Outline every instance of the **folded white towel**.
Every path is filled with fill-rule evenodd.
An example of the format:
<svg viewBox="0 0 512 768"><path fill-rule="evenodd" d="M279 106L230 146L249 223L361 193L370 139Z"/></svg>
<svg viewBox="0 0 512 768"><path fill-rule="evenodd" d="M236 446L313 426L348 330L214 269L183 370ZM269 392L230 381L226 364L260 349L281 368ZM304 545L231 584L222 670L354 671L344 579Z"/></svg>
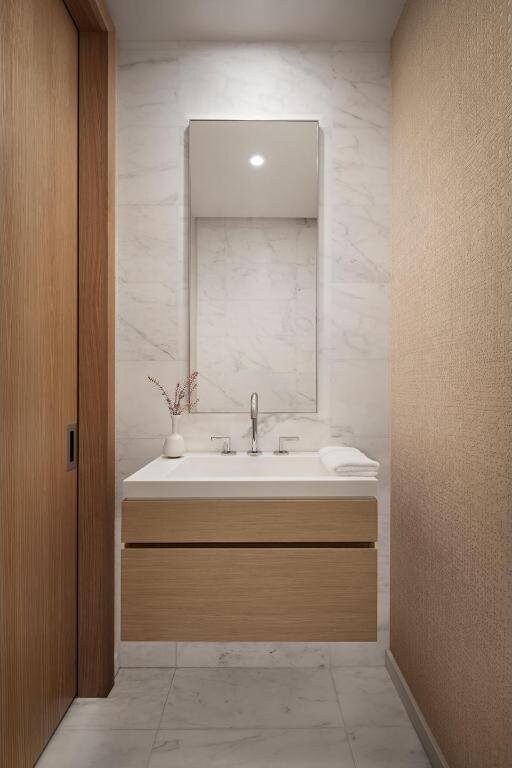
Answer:
<svg viewBox="0 0 512 768"><path fill-rule="evenodd" d="M319 450L320 459L327 470L342 476L365 477L376 477L380 466L378 462L369 458L363 453L359 449L346 446L327 446Z"/></svg>

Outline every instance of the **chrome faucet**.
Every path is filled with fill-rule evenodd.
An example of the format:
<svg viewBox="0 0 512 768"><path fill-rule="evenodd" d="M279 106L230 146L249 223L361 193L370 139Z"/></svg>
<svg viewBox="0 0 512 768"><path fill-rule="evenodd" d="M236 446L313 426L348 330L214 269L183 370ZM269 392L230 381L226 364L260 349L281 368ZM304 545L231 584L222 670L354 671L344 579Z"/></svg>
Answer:
<svg viewBox="0 0 512 768"><path fill-rule="evenodd" d="M250 414L252 425L251 450L247 452L250 455L257 455L262 453L258 449L258 393L252 392L250 400Z"/></svg>

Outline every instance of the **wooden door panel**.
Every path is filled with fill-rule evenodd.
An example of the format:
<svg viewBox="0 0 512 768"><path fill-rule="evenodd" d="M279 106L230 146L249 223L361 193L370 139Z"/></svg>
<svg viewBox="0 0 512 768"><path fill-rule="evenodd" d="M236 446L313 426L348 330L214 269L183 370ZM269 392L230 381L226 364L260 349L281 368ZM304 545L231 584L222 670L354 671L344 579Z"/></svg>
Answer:
<svg viewBox="0 0 512 768"><path fill-rule="evenodd" d="M2 0L0 15L2 118L0 122L2 197L0 217L0 524L0 764L6 768L32 766L74 696L76 688L76 471L66 471L66 426L77 421L77 114L78 34L62 0Z"/></svg>

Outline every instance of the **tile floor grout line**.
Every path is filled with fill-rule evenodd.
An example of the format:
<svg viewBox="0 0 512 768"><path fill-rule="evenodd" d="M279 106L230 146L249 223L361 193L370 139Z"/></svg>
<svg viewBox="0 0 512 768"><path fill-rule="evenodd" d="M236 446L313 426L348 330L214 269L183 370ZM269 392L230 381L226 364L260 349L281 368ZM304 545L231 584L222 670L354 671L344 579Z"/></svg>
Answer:
<svg viewBox="0 0 512 768"><path fill-rule="evenodd" d="M248 665L219 665L215 666L209 665L200 665L180 666L179 669L223 669L241 669L246 670L259 669L276 670L276 671L293 669L298 670L327 669L331 668L328 663L323 665L302 666L298 665L294 666L280 666L276 665L272 666L256 665L246 666Z"/></svg>
<svg viewBox="0 0 512 768"><path fill-rule="evenodd" d="M187 670L227 670L240 669L248 671L264 670L265 671L278 671L292 670L303 671L323 669L328 671L331 665L325 664L326 665L310 666L268 666L262 665L248 666L244 665L238 666L178 666L174 669ZM159 669L159 667L128 667L124 669ZM173 667L160 667L160 669L173 669ZM360 667L368 665L356 665ZM385 666L383 664L374 666ZM348 668L354 668L354 665Z"/></svg>
<svg viewBox="0 0 512 768"><path fill-rule="evenodd" d="M329 664L324 665L310 666L271 666L257 665L251 666L243 665L237 666L233 665L213 666L207 665L181 666L177 667L169 666L161 667L155 666L139 666L123 667L122 670L139 669L174 669L189 670L193 669L202 670L206 669L211 670L220 670L241 669L249 671L254 670L268 670L272 671L293 670L299 670L330 669ZM355 664L345 668L355 668ZM373 665L356 665L359 666L371 666ZM374 666L384 666L383 664ZM339 665L334 668L340 668Z"/></svg>
<svg viewBox="0 0 512 768"><path fill-rule="evenodd" d="M146 764L146 768L149 768L158 733L159 733L166 705L170 695L174 681L176 675L177 667L174 666L169 687L162 709L161 713L156 730L155 730L153 739Z"/></svg>
<svg viewBox="0 0 512 768"><path fill-rule="evenodd" d="M272 726L251 725L239 726L201 726L197 727L185 726L178 726L166 728L158 728L158 730L173 731L207 731L230 730L243 731L247 730L278 731L331 730L342 730L346 727L343 723L336 725L307 725L301 726L285 725L272 727ZM108 728L97 726L85 727L81 726L62 729L62 731L70 732L83 731L81 732L96 731L106 732L113 731L154 731L154 726L145 728L140 726L125 728L119 726ZM383 726L375 726L384 729L389 728L404 727L395 725L387 725Z"/></svg>
<svg viewBox="0 0 512 768"><path fill-rule="evenodd" d="M229 669L270 669L274 670L291 669L354 669L371 667L372 669L386 666L383 661L376 663L338 664L334 664L331 655L329 655L329 661L325 664L274 664L270 665L262 664L234 664L171 664L165 665L133 664L129 666L120 667L119 671L127 669Z"/></svg>
<svg viewBox="0 0 512 768"><path fill-rule="evenodd" d="M339 709L342 722L353 763L354 768L359 768L353 751L349 733L343 713L343 711L340 700L334 677L333 672L331 667L329 671L334 689L337 704Z"/></svg>
<svg viewBox="0 0 512 768"><path fill-rule="evenodd" d="M248 666L243 664L239 665L197 665L177 666L176 669L182 669L186 670L193 669L221 669L225 670L234 669L254 670L258 669L273 670L277 671L286 670L339 669L376 668L380 668L386 665L383 663L351 664L328 664L303 666L299 665L275 665L271 666L257 665ZM119 668L123 670L138 669L174 669L173 665L167 666L147 666L149 665L139 666L134 665Z"/></svg>
<svg viewBox="0 0 512 768"><path fill-rule="evenodd" d="M159 728L159 730L176 732L187 731L197 732L198 731L241 731L252 730L276 732L279 731L295 731L318 730L326 731L335 730L345 730L346 726L342 723L337 725L307 725L301 726L285 725L272 727L272 726L251 725L239 726L201 726L197 727L185 726L175 726L167 728ZM76 726L63 728L59 728L53 735L60 733L80 732L84 733L97 731L106 733L116 731L132 732L133 731L150 732L155 730L155 726L149 727L138 726L134 727L104 727L96 725L94 726ZM383 725L367 724L360 724L354 727L353 731L364 729L370 727L375 729L384 731L388 730L408 728L410 724L406 723L387 724Z"/></svg>

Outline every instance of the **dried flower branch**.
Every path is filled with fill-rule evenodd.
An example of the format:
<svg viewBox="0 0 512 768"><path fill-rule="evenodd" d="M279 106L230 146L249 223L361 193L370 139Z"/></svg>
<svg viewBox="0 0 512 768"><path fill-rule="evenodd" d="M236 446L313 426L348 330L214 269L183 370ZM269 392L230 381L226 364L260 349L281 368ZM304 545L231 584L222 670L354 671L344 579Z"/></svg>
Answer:
<svg viewBox="0 0 512 768"><path fill-rule="evenodd" d="M190 412L198 405L199 401L195 393L197 389L198 381L198 371L193 371L186 379L182 385L178 380L175 388L173 401L164 386L154 377L148 376L149 381L155 385L159 390L166 403L168 409L171 415L180 415L185 412Z"/></svg>

